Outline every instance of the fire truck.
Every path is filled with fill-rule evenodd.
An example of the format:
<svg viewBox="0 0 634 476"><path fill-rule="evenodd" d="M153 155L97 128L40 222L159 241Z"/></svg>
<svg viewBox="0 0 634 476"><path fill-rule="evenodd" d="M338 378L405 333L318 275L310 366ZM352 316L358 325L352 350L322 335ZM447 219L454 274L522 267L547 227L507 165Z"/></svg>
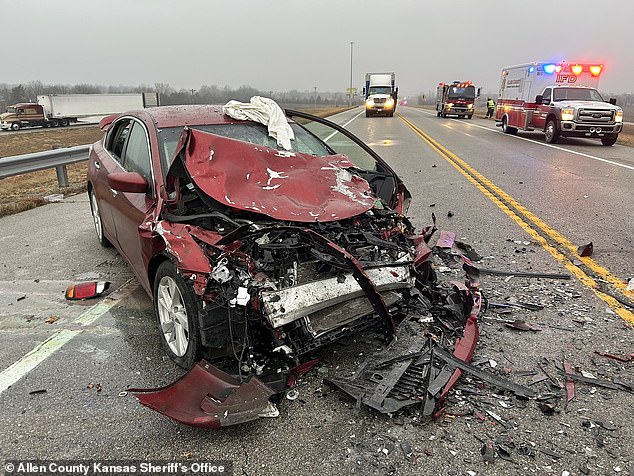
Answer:
<svg viewBox="0 0 634 476"><path fill-rule="evenodd" d="M518 130L527 131L539 130L544 132L546 143L556 143L560 137L575 137L598 138L606 146L613 145L622 129L623 112L614 98L606 102L597 89L600 77L604 69L601 63L535 62L515 66L507 67L502 70L500 88L495 117L498 124L506 134L516 134Z"/></svg>
<svg viewBox="0 0 634 476"><path fill-rule="evenodd" d="M476 89L474 85L470 81L466 82L455 81L451 83L439 83L437 90L436 108L437 116L445 118L449 115L454 115L460 118L466 117L471 119L474 112L474 102L480 93L480 88Z"/></svg>

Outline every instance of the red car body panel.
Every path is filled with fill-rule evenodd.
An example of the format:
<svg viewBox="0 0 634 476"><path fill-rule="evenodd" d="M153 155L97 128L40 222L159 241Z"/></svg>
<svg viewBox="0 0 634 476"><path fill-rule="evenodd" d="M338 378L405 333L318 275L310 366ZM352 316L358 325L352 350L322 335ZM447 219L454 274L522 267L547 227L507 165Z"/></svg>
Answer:
<svg viewBox="0 0 634 476"><path fill-rule="evenodd" d="M269 399L274 393L271 389L254 376L242 382L202 360L196 364L187 374L168 386L155 389L129 389L142 404L178 422L201 428L216 428L233 425L253 420L263 415L269 405Z"/></svg>
<svg viewBox="0 0 634 476"><path fill-rule="evenodd" d="M260 312L262 304L254 293L266 290L259 282L272 283L279 281L271 271L268 277L261 270L264 265L249 254L257 240L252 236L258 229L245 224L261 222L281 238L292 235L304 245L314 247L316 260L329 266L326 254L350 273L371 305L373 315L382 319L388 336L394 336L396 326L393 313L405 308L386 301L367 271L383 260L399 267L410 261L417 271L427 265L432 253L428 244L435 226L418 236L404 215L410 196L405 186L387 164L375 154L377 170L360 170L342 154L325 156L286 152L193 129L188 126L243 123L224 115L220 106L174 106L147 109L105 118L100 125L110 137L115 137L121 119L132 118L142 124L146 131L151 163L151 181L148 193L129 193L111 189L107 179L109 174L126 173L118 158L104 146L105 140L94 144L89 161L89 189L97 198L105 236L121 253L148 294L153 295L153 274L162 261L170 259L203 303L208 305L234 281L240 286L252 285L255 289L246 304L239 304L241 316ZM133 391L141 403L179 422L206 428L215 428L248 421L270 413L269 402L274 381L252 373L245 379L238 379L202 360L177 382L164 388ZM472 356L478 337L476 318L479 305L477 300L468 319L463 337L456 342L456 357L468 361ZM173 157L164 157L159 136L161 129L184 127ZM361 260L338 237L338 221L347 222L343 233L359 240L369 240ZM207 226L191 218L204 213L222 215L235 227ZM266 323L266 337L284 342L289 332L298 340L299 332L289 327L272 327ZM232 281L219 284L213 280L223 261L231 263ZM390 190L379 201L369 182L384 178ZM190 215L180 212L186 199L199 204ZM285 344L275 351L273 361L282 360ZM457 371L445 389L445 394L462 373ZM410 254L396 261L403 248ZM364 220L381 225L365 228ZM216 321L207 320L210 329L215 329ZM202 311L194 319L207 319ZM401 289L402 283L394 281L395 289ZM352 323L346 323L342 335Z"/></svg>
<svg viewBox="0 0 634 476"><path fill-rule="evenodd" d="M232 208L260 213L275 219L300 222L322 222L335 221L356 216L372 208L375 200L368 182L346 170L356 166L342 155L323 157L291 152L287 153L273 149L223 137L196 130L186 129L181 143L182 149L177 149L176 154L184 151L184 163L193 181L204 193L221 203Z"/></svg>

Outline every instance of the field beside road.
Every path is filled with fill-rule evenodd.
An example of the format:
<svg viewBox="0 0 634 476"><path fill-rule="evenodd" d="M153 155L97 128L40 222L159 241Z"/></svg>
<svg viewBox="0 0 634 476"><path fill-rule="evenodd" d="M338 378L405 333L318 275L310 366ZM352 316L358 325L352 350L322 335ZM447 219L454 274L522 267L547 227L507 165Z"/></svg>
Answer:
<svg viewBox="0 0 634 476"><path fill-rule="evenodd" d="M87 164L83 162L68 166L69 187L62 189L58 187L55 169L49 169L6 178L0 180L0 216L21 212L47 202L43 197L54 194L73 194L85 190ZM96 126L85 127L33 130L26 133L13 134L9 133L0 133L0 160L5 157L49 150L57 146L66 147L94 143L102 137L102 131Z"/></svg>

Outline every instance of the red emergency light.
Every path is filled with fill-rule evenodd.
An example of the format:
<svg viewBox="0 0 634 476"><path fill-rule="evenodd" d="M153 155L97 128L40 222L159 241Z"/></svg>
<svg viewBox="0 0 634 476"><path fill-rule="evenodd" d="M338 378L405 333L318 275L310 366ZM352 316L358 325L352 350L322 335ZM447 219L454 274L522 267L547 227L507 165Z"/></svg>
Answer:
<svg viewBox="0 0 634 476"><path fill-rule="evenodd" d="M589 67L590 73L591 71L592 76L598 76L601 74L603 65L593 65Z"/></svg>
<svg viewBox="0 0 634 476"><path fill-rule="evenodd" d="M571 67L571 71L576 75L580 75L581 74L583 70L583 66L577 64Z"/></svg>

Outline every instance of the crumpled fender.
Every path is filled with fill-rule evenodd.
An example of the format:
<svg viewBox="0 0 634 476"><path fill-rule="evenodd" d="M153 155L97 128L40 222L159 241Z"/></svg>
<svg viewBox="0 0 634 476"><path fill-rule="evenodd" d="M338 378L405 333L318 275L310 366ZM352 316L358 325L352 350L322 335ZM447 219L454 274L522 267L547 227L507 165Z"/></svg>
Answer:
<svg viewBox="0 0 634 476"><path fill-rule="evenodd" d="M205 290L207 276L213 270L209 260L200 246L194 239L193 235L204 237L204 241L209 242L219 241L220 235L219 235L196 226L179 223L174 223L166 221L158 221L154 227L153 232L164 240L166 251L177 260L178 269L186 275L191 276L196 276L193 280L194 290L196 294L202 296Z"/></svg>
<svg viewBox="0 0 634 476"><path fill-rule="evenodd" d="M268 400L275 392L255 377L250 377L243 383L203 360L197 363L191 370L178 380L168 386L152 389L128 389L144 405L180 423L201 428L217 428L239 424L262 417L277 416L277 408Z"/></svg>

